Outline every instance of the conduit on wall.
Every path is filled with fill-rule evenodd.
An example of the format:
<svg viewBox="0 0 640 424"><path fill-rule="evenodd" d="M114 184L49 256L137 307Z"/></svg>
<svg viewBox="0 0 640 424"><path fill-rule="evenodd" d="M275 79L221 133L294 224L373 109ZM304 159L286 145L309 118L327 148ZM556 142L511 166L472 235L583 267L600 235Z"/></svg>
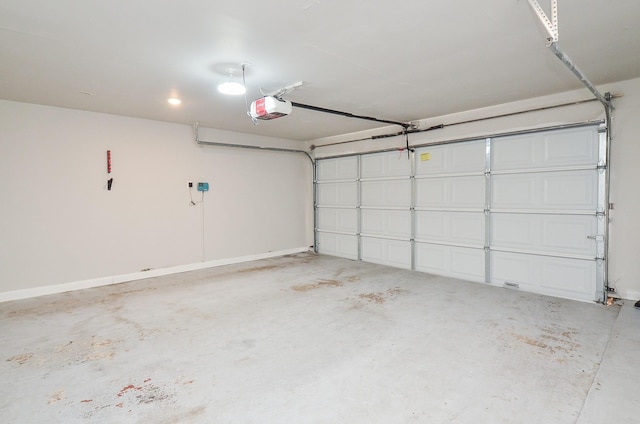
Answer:
<svg viewBox="0 0 640 424"><path fill-rule="evenodd" d="M282 148L251 145L228 143L207 141L199 139L199 122L194 122L193 124L195 140L197 144L205 145L209 145L221 147L238 148L258 150L274 151L279 152L297 153L304 154L308 158L313 166L314 159L307 150L302 150Z"/></svg>

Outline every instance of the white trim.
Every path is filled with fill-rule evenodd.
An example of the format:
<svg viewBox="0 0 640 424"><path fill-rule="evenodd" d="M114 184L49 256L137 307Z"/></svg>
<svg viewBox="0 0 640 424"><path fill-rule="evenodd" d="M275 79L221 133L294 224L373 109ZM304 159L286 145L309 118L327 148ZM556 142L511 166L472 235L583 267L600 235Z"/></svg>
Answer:
<svg viewBox="0 0 640 424"><path fill-rule="evenodd" d="M631 289L628 289L623 292L624 294L622 295L623 299L628 300L635 301L640 300L640 291Z"/></svg>
<svg viewBox="0 0 640 424"><path fill-rule="evenodd" d="M0 292L0 303L9 301L18 300L42 296L97 287L168 275L197 270L253 261L309 251L307 246L298 248L239 257L215 260L152 270L79 281L10 291L4 292Z"/></svg>

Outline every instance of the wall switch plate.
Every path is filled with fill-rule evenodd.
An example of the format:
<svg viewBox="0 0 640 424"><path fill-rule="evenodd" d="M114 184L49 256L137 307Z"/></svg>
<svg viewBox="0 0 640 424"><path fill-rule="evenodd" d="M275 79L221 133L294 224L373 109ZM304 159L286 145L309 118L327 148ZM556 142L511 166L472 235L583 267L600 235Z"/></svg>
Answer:
<svg viewBox="0 0 640 424"><path fill-rule="evenodd" d="M209 186L208 182L198 182L197 185L197 190L202 192L207 191L209 190Z"/></svg>

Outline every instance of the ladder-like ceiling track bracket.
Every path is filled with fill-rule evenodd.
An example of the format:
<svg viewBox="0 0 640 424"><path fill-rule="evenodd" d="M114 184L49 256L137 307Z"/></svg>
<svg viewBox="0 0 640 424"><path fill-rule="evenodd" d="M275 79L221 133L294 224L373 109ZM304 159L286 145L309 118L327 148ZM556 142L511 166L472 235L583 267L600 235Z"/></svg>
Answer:
<svg viewBox="0 0 640 424"><path fill-rule="evenodd" d="M537 0L528 0L529 4L536 13L542 24L546 30L549 36L547 39L549 44L559 41L558 16L557 0L551 0L551 19L548 18L545 12L540 5Z"/></svg>
<svg viewBox="0 0 640 424"><path fill-rule="evenodd" d="M603 105L607 109L614 109L610 99L601 94L593 84L589 80L586 76L573 62L570 58L558 45L558 13L557 0L551 0L551 12L552 18L549 19L537 0L528 0L529 4L537 15L549 35L547 46L556 56L585 86Z"/></svg>

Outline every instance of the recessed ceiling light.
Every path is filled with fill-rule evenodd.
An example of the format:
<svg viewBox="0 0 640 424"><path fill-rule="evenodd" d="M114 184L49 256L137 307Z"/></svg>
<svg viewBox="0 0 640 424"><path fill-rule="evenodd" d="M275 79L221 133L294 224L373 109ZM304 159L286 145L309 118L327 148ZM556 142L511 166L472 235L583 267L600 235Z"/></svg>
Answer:
<svg viewBox="0 0 640 424"><path fill-rule="evenodd" d="M81 94L89 96L93 96L94 94L94 93L86 91L80 91Z"/></svg>
<svg viewBox="0 0 640 424"><path fill-rule="evenodd" d="M172 105L175 106L180 105L182 102L179 98L173 97L168 99L167 98L167 102Z"/></svg>

